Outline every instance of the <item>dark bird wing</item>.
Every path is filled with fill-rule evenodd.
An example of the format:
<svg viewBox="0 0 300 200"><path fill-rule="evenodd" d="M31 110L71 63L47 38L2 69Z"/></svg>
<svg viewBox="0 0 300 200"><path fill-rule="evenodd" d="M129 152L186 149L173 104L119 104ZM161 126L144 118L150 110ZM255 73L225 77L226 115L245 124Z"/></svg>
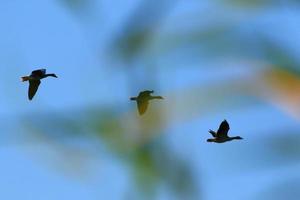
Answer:
<svg viewBox="0 0 300 200"><path fill-rule="evenodd" d="M33 76L37 76L40 77L46 74L46 69L38 69L40 70L36 70L32 71L31 75Z"/></svg>
<svg viewBox="0 0 300 200"><path fill-rule="evenodd" d="M143 115L146 111L148 107L149 102L147 101L139 101L138 99L137 104L138 110L140 115Z"/></svg>
<svg viewBox="0 0 300 200"><path fill-rule="evenodd" d="M215 131L211 130L209 130L209 133L211 133L213 137L217 137L217 135Z"/></svg>
<svg viewBox="0 0 300 200"><path fill-rule="evenodd" d="M41 82L40 80L30 80L29 83L29 87L28 94L29 100L32 100L38 89Z"/></svg>
<svg viewBox="0 0 300 200"><path fill-rule="evenodd" d="M147 91L143 91L139 93L138 97L143 98L149 97L150 95L151 94L155 91L145 90Z"/></svg>
<svg viewBox="0 0 300 200"><path fill-rule="evenodd" d="M217 136L220 137L226 137L229 135L227 135L230 128L230 127L227 121L225 119L220 125L218 130L217 132Z"/></svg>

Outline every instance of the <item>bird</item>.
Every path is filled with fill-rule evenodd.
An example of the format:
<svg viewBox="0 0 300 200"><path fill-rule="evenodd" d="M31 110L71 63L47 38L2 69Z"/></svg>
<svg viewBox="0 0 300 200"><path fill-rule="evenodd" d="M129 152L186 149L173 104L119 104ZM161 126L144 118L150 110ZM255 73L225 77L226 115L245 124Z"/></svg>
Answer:
<svg viewBox="0 0 300 200"><path fill-rule="evenodd" d="M216 132L212 130L209 130L209 134L210 132L214 138L208 139L207 138L207 142L223 143L226 142L234 140L238 140L243 139L243 138L239 136L231 137L228 136L228 132L230 128L229 123L225 120L223 120L219 127L218 131Z"/></svg>
<svg viewBox="0 0 300 200"><path fill-rule="evenodd" d="M56 74L46 74L46 69L39 69L31 72L31 75L27 76L25 76L21 77L22 82L29 81L28 97L30 101L31 100L32 100L36 93L38 89L41 82L41 79L45 78L50 76L53 77L57 78Z"/></svg>
<svg viewBox="0 0 300 200"><path fill-rule="evenodd" d="M140 92L138 96L136 97L131 97L130 100L138 102L137 103L138 111L140 115L143 115L146 111L148 107L149 101L155 99L164 99L163 97L159 96L151 96L152 92L153 93L155 92L152 90L146 90L141 92Z"/></svg>

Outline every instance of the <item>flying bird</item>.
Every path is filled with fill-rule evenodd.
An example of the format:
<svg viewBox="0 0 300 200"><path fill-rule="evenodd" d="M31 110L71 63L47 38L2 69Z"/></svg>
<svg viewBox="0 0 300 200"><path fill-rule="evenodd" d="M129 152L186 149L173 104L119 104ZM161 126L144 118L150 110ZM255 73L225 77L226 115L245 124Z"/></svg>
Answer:
<svg viewBox="0 0 300 200"><path fill-rule="evenodd" d="M49 77L49 76L57 78L58 77L54 74L46 74L46 69L40 69L32 71L31 75L27 76L21 77L22 82L29 81L29 85L28 96L29 100L32 100L38 89L41 82L40 80L44 78Z"/></svg>
<svg viewBox="0 0 300 200"><path fill-rule="evenodd" d="M231 137L228 136L228 132L230 128L229 124L225 119L220 125L218 130L217 132L210 130L209 129L209 133L211 133L214 138L208 139L207 138L207 142L223 143L228 141L235 140L235 139L238 140L243 139L243 138L239 136Z"/></svg>
<svg viewBox="0 0 300 200"><path fill-rule="evenodd" d="M131 97L130 100L135 101L137 101L137 105L138 109L140 115L143 115L146 111L148 107L149 101L155 99L163 99L163 97L159 96L152 96L150 95L155 92L152 89L152 91L147 90L145 91L140 92L138 96L136 97Z"/></svg>

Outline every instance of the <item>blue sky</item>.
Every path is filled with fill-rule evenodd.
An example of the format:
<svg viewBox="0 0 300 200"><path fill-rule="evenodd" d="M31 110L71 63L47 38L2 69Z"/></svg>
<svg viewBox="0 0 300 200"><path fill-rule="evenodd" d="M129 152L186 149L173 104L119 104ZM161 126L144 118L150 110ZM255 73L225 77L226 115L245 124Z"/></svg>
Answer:
<svg viewBox="0 0 300 200"><path fill-rule="evenodd" d="M1 67L0 72L3 76L0 87L1 144L0 149L0 199L40 199L44 200L65 199L127 199L136 188L131 166L107 147L105 139L101 140L84 127L79 131L82 136L72 138L70 134L65 142L39 133L40 125L28 122L36 120L63 118L74 119L79 124L89 109L109 109L115 106L119 118L129 116L127 122L137 118L135 105L127 99L142 90L150 88L167 98L162 103L154 102L150 108L169 108L170 119L157 140L163 140L172 153L185 161L192 170L197 188L202 191L198 196L208 200L229 199L263 199L269 189L295 178L295 184L300 185L298 173L300 159L292 153L291 157L285 158L284 150L276 150L276 144L268 140L277 130L282 137L280 130L296 130L289 137L299 138L296 134L299 129L299 120L275 105L258 97L251 97L227 96L224 100L208 102L209 98L198 104L197 94L189 96L190 108L185 108L183 95L193 91L200 94L207 94L206 87L223 86L235 79L239 80L240 84L258 74L267 65L259 52L254 52L255 58L229 52L206 53L205 44L171 46L168 42L180 35L202 27L233 25L226 43L253 38L247 43L256 42L257 32L270 37L292 55L297 55L299 47L298 7L294 8L289 5L242 9L220 1L193 1L177 3L155 31L156 35L150 46L134 64L132 76L128 76L127 63L119 58L108 48L112 41L126 23L127 16L131 14L139 1L135 0L103 1L95 1L94 5L83 10L73 10L61 1L1 1L0 6L0 21L2 28L0 35ZM40 89L32 102L27 99L27 83L20 82L20 77L38 68L47 68L48 72L57 74L59 79L50 78L42 82ZM205 141L209 136L207 129L216 129L223 118L230 120L232 135L240 134L245 140L222 145L209 144ZM170 199L173 195L167 187L159 186L158 199ZM53 136L59 132L53 126ZM238 102L238 107L230 102ZM162 56L154 56L162 52ZM134 85L132 89L129 82Z"/></svg>

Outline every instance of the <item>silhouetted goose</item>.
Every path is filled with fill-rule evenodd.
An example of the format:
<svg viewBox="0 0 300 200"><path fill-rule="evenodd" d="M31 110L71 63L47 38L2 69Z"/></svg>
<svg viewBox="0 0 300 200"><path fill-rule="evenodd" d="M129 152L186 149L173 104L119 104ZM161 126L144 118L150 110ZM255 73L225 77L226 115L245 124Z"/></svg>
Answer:
<svg viewBox="0 0 300 200"><path fill-rule="evenodd" d="M233 140L238 139L236 140L243 139L243 138L239 136L231 137L228 136L228 132L230 128L230 127L227 121L225 119L220 125L218 130L217 132L210 130L209 129L209 133L211 133L214 138L210 139L207 139L207 142L211 142L222 143Z"/></svg>
<svg viewBox="0 0 300 200"><path fill-rule="evenodd" d="M40 80L44 78L49 77L49 76L57 78L58 77L54 74L46 74L46 69L38 69L40 70L36 70L32 71L32 72L30 76L25 76L21 78L23 82L28 81L29 81L29 85L28 96L29 100L32 100L38 89L41 82Z"/></svg>
<svg viewBox="0 0 300 200"><path fill-rule="evenodd" d="M138 109L140 115L143 115L146 111L148 107L149 101L155 99L163 99L163 97L159 96L152 96L150 95L155 92L153 90L151 91L147 90L145 91L140 92L138 96L136 97L131 97L130 100L137 101L137 105Z"/></svg>

